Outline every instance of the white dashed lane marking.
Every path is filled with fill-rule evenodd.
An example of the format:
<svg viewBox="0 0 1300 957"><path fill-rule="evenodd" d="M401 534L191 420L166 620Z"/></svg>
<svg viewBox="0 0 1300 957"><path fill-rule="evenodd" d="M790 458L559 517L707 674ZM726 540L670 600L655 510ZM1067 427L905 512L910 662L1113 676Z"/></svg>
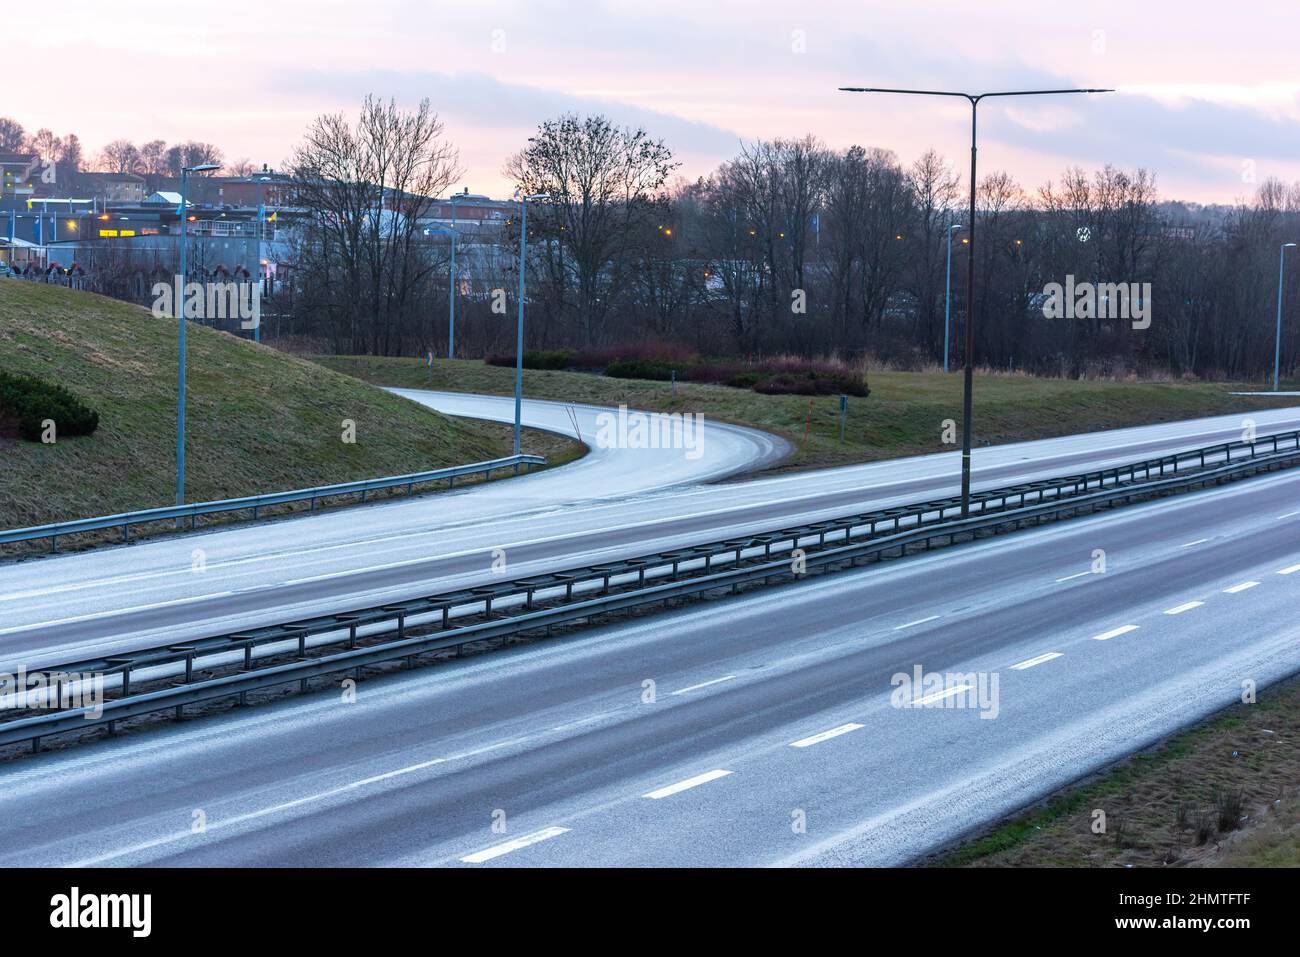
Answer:
<svg viewBox="0 0 1300 957"><path fill-rule="evenodd" d="M1201 601L1190 601L1166 610L1165 609L1164 614L1169 615L1177 615L1202 606L1205 603Z"/></svg>
<svg viewBox="0 0 1300 957"><path fill-rule="evenodd" d="M951 697L969 690L974 686L967 684L962 684L926 696L915 700L910 703L913 706L919 706L928 704Z"/></svg>
<svg viewBox="0 0 1300 957"><path fill-rule="evenodd" d="M1222 590L1227 594L1237 594L1259 585L1260 581L1246 581Z"/></svg>
<svg viewBox="0 0 1300 957"><path fill-rule="evenodd" d="M1011 666L1012 670L1025 670L1046 662L1063 656L1062 653L1054 652L1050 652L1020 662Z"/></svg>
<svg viewBox="0 0 1300 957"><path fill-rule="evenodd" d="M1190 542L1186 543L1180 546L1180 547L1184 548L1191 547L1210 541L1207 537Z"/></svg>
<svg viewBox="0 0 1300 957"><path fill-rule="evenodd" d="M1139 626L1130 624L1116 628L1101 634L1093 636L1093 640L1104 641L1137 630Z"/></svg>
<svg viewBox="0 0 1300 957"><path fill-rule="evenodd" d="M1086 576L1092 574L1091 570L1056 579L1054 583L1060 583Z"/></svg>
<svg viewBox="0 0 1300 957"><path fill-rule="evenodd" d="M704 682L694 685L672 692L673 696L687 693L734 679L736 675L728 675L723 677Z"/></svg>
<svg viewBox="0 0 1300 957"><path fill-rule="evenodd" d="M1300 570L1300 564L1296 564L1280 570L1276 573L1282 575L1290 575Z"/></svg>
<svg viewBox="0 0 1300 957"><path fill-rule="evenodd" d="M482 863L515 851L561 835L568 832L568 828L553 826L519 837L507 842L482 850L461 858L463 863Z"/></svg>
<svg viewBox="0 0 1300 957"><path fill-rule="evenodd" d="M654 790L643 795L643 797L651 799L662 799L732 774L730 770L715 769L685 780Z"/></svg>
<svg viewBox="0 0 1300 957"><path fill-rule="evenodd" d="M939 615L933 615L897 626L894 630L901 630L936 620L942 616Z"/></svg>
<svg viewBox="0 0 1300 957"><path fill-rule="evenodd" d="M808 747L853 731L862 728L863 724L848 723L815 735L792 742L790 747L803 748Z"/></svg>

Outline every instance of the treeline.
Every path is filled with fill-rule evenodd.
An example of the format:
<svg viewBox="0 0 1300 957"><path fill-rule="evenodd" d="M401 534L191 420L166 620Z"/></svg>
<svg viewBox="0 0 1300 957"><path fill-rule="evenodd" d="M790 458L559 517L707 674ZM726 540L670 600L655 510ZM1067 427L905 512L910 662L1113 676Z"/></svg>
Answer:
<svg viewBox="0 0 1300 957"><path fill-rule="evenodd" d="M183 167L207 163L224 163L224 153L216 144L198 141L188 141L174 144L158 139L139 144L125 138L114 139L95 154L87 155L78 136L72 133L60 137L45 127L29 134L17 120L0 116L0 153L36 154L44 162L54 163L59 178L69 182L80 172L131 173L154 178L179 178ZM222 175L250 175L258 168L246 157L225 165Z"/></svg>
<svg viewBox="0 0 1300 957"><path fill-rule="evenodd" d="M962 361L963 324L969 310L967 183L954 163L931 151L907 165L885 148L829 149L813 136L751 143L705 178L683 181L669 145L639 129L621 128L605 117L565 115L543 122L503 170L529 202L526 349L589 349L656 342L707 357L778 356L873 358L905 369L936 366L948 348L954 366ZM1031 189L995 169L979 179L976 217L976 362L983 366L1065 376L1176 375L1258 380L1272 371L1280 245L1300 239L1300 186L1268 180L1236 207L1162 201L1152 172L1105 167L1099 170L1067 169L1059 179ZM386 355L447 354L450 239L431 209L459 178L458 155L426 101L410 112L368 96L355 121L336 113L315 120L289 162L302 210L287 274L295 279L285 330L311 348ZM464 234L458 256L457 355L513 354L519 232L517 211L494 233ZM1042 306L1047 289L1067 281L1131 287L1152 321L1143 329L1124 317L1045 318ZM117 143L106 148L100 165L153 170L221 158L211 144ZM0 120L0 150L16 142L70 164L80 163L80 142ZM1300 261L1286 277L1281 357L1283 373L1295 371L1300 345ZM951 238L951 297L946 293ZM1119 304L1112 290L1100 304ZM945 341L945 303L952 314Z"/></svg>
<svg viewBox="0 0 1300 957"><path fill-rule="evenodd" d="M684 182L666 143L599 117L566 116L544 122L504 169L529 202L526 346L531 351L657 343L709 356L867 356L905 368L933 367L943 361L949 236L952 240L949 349L953 365L961 363L967 296L967 185L953 164L931 151L908 165L883 148L828 149L814 137L749 143L708 177ZM1151 172L1107 167L1092 172L1076 168L1030 192L1001 170L982 175L977 193L976 362L982 366L1064 376L1183 375L1258 379L1272 370L1279 245L1300 235L1300 186L1266 181L1249 201L1231 209L1161 201ZM446 244L430 243L411 223L427 212L413 170L437 170L425 183L451 183L455 156L437 128L430 139L415 138L411 164L392 163L403 113L369 103L357 127L323 117L300 152L296 168L311 187L316 256L308 254L296 330L339 351L446 354ZM461 285L456 350L464 355L513 354L519 222L511 218L490 252L479 250L477 268L465 250L462 277L476 272L472 291ZM1045 318L1045 292L1068 278L1103 289L1098 314L1074 319ZM1130 287L1151 325L1135 329L1109 283ZM1284 318L1282 366L1296 368L1300 321ZM1286 282L1291 318L1300 306L1299 263ZM388 156L384 170L342 161L349 157ZM333 172L323 173L322 156L338 162Z"/></svg>
<svg viewBox="0 0 1300 957"><path fill-rule="evenodd" d="M943 360L949 234L952 238L950 351L953 364L961 363L967 307L968 187L950 163L931 151L907 166L888 151L858 147L836 152L809 138L752 143L706 178L662 188L662 159L641 195L589 203L586 191L565 189L562 176L524 176L529 167L516 161L508 169L527 187L562 197L531 214L530 344L538 348L654 340L684 344L704 354L868 355L906 369L937 365ZM980 365L1055 375L1189 374L1255 379L1272 370L1279 246L1300 236L1300 186L1266 181L1250 202L1231 209L1159 201L1153 174L1107 167L1091 172L1073 168L1030 194L1004 171L981 176L976 201L976 360ZM1113 292L1089 318L1049 319L1043 313L1044 290L1073 276L1076 284L1124 284L1152 319L1148 328L1137 328ZM1300 269L1299 262L1287 278L1282 357L1283 370L1295 369L1300 338ZM556 169L583 169L596 181L628 182L566 159Z"/></svg>

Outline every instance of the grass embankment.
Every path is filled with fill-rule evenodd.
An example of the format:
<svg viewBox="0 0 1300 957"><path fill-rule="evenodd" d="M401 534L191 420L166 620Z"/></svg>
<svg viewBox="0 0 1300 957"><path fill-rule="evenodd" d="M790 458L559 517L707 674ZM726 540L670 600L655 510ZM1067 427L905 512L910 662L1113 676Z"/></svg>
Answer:
<svg viewBox="0 0 1300 957"><path fill-rule="evenodd" d="M1062 790L1039 805L1001 823L983 835L928 862L940 866L1268 866L1300 867L1300 680L1294 679L1260 692L1258 704L1236 705L1197 727L1173 736L1158 747L1130 757L1082 784ZM1105 833L1093 833L1095 810L1105 811Z"/></svg>
<svg viewBox="0 0 1300 957"><path fill-rule="evenodd" d="M46 444L18 439L16 427L0 429L0 528L11 528L173 504L174 500L177 329L174 322L155 319L147 310L100 296L11 279L0 279L0 370L34 376L66 386L101 415L96 433ZM509 455L508 429L451 419L322 366L211 329L190 325L187 340L187 500L202 501L406 473ZM355 422L355 444L343 442L344 419Z"/></svg>
<svg viewBox="0 0 1300 957"><path fill-rule="evenodd" d="M678 383L676 400L668 382L606 378L600 375L559 371L524 370L524 394L534 398L634 407L651 411L689 411L783 435L800 449L779 468L821 467L948 450L941 440L944 420L962 421L962 377L958 374L877 371L869 374L870 397L849 399L844 443L839 442L839 399L834 396L813 397L800 395L765 395L726 386ZM1241 386L1203 383L1080 381L1036 378L1017 374L976 375L974 433L978 445L1004 443L1121 427L1300 404L1298 399L1231 396ZM438 360L432 374L416 359L320 356L315 359L330 368L376 384L505 395L513 392L514 370L489 365L477 360ZM811 435L804 443L806 422Z"/></svg>

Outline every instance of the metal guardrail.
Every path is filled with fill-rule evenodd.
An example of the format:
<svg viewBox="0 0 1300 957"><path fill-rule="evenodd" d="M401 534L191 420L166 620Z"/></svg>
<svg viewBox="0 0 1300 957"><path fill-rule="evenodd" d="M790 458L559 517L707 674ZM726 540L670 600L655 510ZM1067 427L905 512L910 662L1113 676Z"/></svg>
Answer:
<svg viewBox="0 0 1300 957"><path fill-rule="evenodd" d="M481 474L487 479L492 471L513 468L517 475L521 466L545 465L545 456L520 455L436 470L246 497L158 508L24 528L0 531L0 544L45 539L51 539L51 551L57 551L58 537L79 533L121 527L123 543L129 541L130 526L159 521L188 519L193 529L200 515L246 510L251 510L253 519L259 518L261 509L275 505L309 501L313 512L319 499L360 493L362 503L370 492L405 486L410 495L415 485L446 480L451 488L457 477Z"/></svg>
<svg viewBox="0 0 1300 957"><path fill-rule="evenodd" d="M588 566L238 633L142 650L107 659L94 659L32 670L62 697L52 676L98 672L121 675L121 697L104 702L98 717L91 708L76 708L0 723L0 746L31 740L35 751L42 736L107 724L111 733L117 720L174 708L179 717L184 706L236 695L298 681L304 691L310 678L354 670L358 679L364 667L395 661L496 638L507 639L609 613L779 579L800 579L815 567L828 571L865 561L905 555L910 548L997 532L1130 501L1232 480L1265 471L1300 465L1300 433L1288 433L1289 439L1280 435L1276 451L1234 459L1230 447L1209 447L1223 453L1224 463L1197 469L1194 474L1123 483L1107 489L1068 491L1081 486L1081 475L1039 483L1061 493L1032 504L1008 505L1028 490L1019 486L984 494L1001 503L975 518L926 521L936 506L950 507L954 500L863 514L599 565ZM180 686L133 695L129 689L132 670L184 661L186 678ZM240 673L193 681L196 658L243 651L243 669ZM297 639L297 661L254 668L253 648ZM388 624L396 630L396 639L357 649L358 628ZM307 638L334 633L347 650L308 659ZM449 611L467 604L481 603L485 621L452 628ZM494 601L513 596L523 612L504 618L492 619ZM808 538L815 538L822 548L804 554L800 574L790 556ZM535 609L535 595L546 591L564 593L556 607ZM574 587L585 583L600 589L597 597L574 601ZM647 573L670 568L667 583L645 585ZM408 637L407 627L434 627L440 614L442 623L434 634ZM611 592L611 578L636 578L629 591ZM714 572L713 559L734 554L734 568ZM843 530L842 544L826 546L828 535ZM788 545L786 557L772 559L774 545ZM1200 461L1200 449L1178 455L1178 459ZM700 570L704 573L678 579L685 565ZM854 531L866 527L865 540L854 541ZM876 531L882 521L894 525L886 534ZM760 551L746 564L743 553ZM910 515L914 521L904 530L903 519Z"/></svg>

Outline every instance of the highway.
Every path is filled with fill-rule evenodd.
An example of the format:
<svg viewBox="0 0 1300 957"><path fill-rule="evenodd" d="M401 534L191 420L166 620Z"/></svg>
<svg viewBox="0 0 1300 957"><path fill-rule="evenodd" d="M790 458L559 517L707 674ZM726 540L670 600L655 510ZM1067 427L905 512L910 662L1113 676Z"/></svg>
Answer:
<svg viewBox="0 0 1300 957"><path fill-rule="evenodd" d="M464 490L48 558L0 565L0 668L88 657L387 601L490 580L494 549L502 549L514 577L553 566L590 563L879 506L956 493L959 455L952 452L850 467L715 484L699 483L776 462L786 451L783 442L756 432L709 421L705 426L702 456L691 460L684 449L597 449L584 461L553 470ZM1131 461L1174 450L1241 438L1243 417L1230 416L976 449L972 470L977 488ZM512 418L512 399L417 391L404 393L450 413ZM525 425L570 431L565 405L529 401L524 404ZM1260 433L1300 427L1300 409L1252 412ZM597 432L600 408L575 406L579 427L589 443Z"/></svg>
<svg viewBox="0 0 1300 957"><path fill-rule="evenodd" d="M1300 667L1300 473L1286 472L686 609L423 670L361 682L354 704L328 691L18 761L3 770L0 861L7 865L761 865L900 864L1238 698L1245 679L1264 686ZM990 694L964 707L895 706L892 680L917 669L959 675ZM1095 549L1106 551L1106 571L1092 572Z"/></svg>

